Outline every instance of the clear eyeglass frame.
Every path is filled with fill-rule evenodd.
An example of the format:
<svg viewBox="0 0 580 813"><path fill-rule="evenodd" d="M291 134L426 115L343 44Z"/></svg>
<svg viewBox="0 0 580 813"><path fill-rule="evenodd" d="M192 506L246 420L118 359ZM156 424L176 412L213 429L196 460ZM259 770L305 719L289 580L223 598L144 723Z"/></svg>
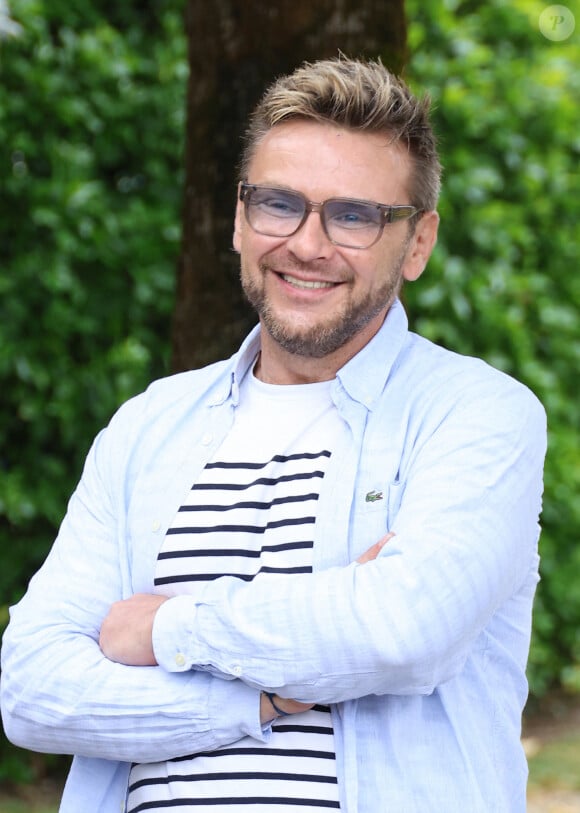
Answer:
<svg viewBox="0 0 580 813"><path fill-rule="evenodd" d="M289 237L299 231L311 212L318 212L325 235L332 244L343 247L362 250L370 248L381 238L385 225L410 219L425 212L411 204L389 205L366 200L347 198L331 198L321 202L310 201L300 192L285 188L250 184L244 180L239 187L239 199L244 205L244 210L247 222L256 233L274 237ZM284 203L290 207L286 213L280 208L276 215L269 211L267 217L259 207L266 206L267 196L280 203ZM341 226L337 226L337 213L343 216L356 211L357 216L364 217L367 225L361 228L360 221L354 223L347 218ZM263 195L263 201L256 203L255 197ZM362 239L362 230L367 232L366 239ZM337 240L337 231L341 235Z"/></svg>

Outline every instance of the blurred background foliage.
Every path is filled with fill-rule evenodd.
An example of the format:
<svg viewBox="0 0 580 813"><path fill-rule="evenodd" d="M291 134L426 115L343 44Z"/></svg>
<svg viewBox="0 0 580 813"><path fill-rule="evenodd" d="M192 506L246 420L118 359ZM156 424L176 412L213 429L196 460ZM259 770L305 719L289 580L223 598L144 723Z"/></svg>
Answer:
<svg viewBox="0 0 580 813"><path fill-rule="evenodd" d="M477 2L407 0L409 43L408 77L414 87L431 92L444 169L440 240L426 274L405 292L413 329L449 348L481 357L526 383L542 399L548 414L549 434L541 544L542 578L538 593L529 674L532 693L539 696L557 683L580 692L580 403L577 380L580 364L580 239L580 190L578 169L580 161L580 18L578 4L567 4L576 13L577 27L573 37L557 43L544 37L538 29L538 17L547 4L524 0Z"/></svg>
<svg viewBox="0 0 580 813"><path fill-rule="evenodd" d="M48 551L93 437L121 402L167 371L176 261L179 252L187 66L182 4L176 0L110 2L106 0L19 0L11 5L12 19L21 26L20 35L0 40L0 143L2 156L0 206L0 583L1 623L7 622L7 606L17 599ZM39 765L10 748L0 751L0 779L26 779Z"/></svg>
<svg viewBox="0 0 580 813"><path fill-rule="evenodd" d="M151 378L166 373L176 260L179 251L185 102L187 70L182 14L179 1L113 4L105 0L20 0L11 10L23 33L0 43L0 142L3 156L0 228L0 385L2 393L0 464L1 603L13 602L44 555L80 470L91 439L120 402L145 386Z"/></svg>
<svg viewBox="0 0 580 813"><path fill-rule="evenodd" d="M20 33L0 39L0 391L0 598L2 621L49 549L93 435L122 401L168 371L176 260L179 253L187 60L182 1L176 0L124 0L19 0L10 7ZM538 595L529 673L533 695L539 697L556 685L580 691L580 457L579 445L580 407L575 379L580 368L578 195L580 67L579 33L560 43L548 40L538 31L538 18L545 4L521 0L408 0L409 58L406 76L415 89L431 91L445 172L440 240L426 275L404 293L413 328L449 348L482 357L527 383L545 403L551 424L542 537L542 580ZM37 766L2 744L0 779L26 779Z"/></svg>

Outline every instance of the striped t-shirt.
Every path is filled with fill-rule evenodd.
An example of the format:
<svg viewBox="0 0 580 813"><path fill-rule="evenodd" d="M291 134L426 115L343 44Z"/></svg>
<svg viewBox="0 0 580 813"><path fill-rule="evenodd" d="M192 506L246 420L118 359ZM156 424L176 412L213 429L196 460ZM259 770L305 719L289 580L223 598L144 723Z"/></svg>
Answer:
<svg viewBox="0 0 580 813"><path fill-rule="evenodd" d="M341 421L330 398L330 382L296 386L266 385L248 374L242 384L233 429L184 499L166 536L158 558L154 584L166 596L195 592L196 583L228 575L243 579L282 577L286 574L312 572L313 533L320 487ZM309 711L275 720L267 744L247 736L221 749L158 763L134 765L130 773L127 813L173 810L177 813L205 809L218 813L247 813L251 810L274 810L278 813L317 813L329 809L339 810L333 731L329 707L316 706Z"/></svg>

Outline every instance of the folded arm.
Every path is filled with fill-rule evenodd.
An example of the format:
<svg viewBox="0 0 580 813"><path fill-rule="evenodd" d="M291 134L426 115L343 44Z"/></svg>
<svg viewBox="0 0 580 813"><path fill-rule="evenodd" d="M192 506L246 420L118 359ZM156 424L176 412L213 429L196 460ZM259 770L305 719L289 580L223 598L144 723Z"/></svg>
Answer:
<svg viewBox="0 0 580 813"><path fill-rule="evenodd" d="M107 444L119 445L119 434L108 441L105 434L96 441L88 457L83 477L71 502L56 543L39 573L33 578L24 599L11 611L11 621L4 637L2 653L2 710L5 733L15 744L37 751L84 755L124 761L157 761L204 750L213 750L249 734L261 740L265 737L260 720L260 692L236 680L225 681L206 672L172 673L158 667L131 667L106 659L98 644L101 624L113 603L131 590L127 551L122 548L127 535L119 525L123 518L122 491L114 487L117 466L107 462L115 458Z"/></svg>
<svg viewBox="0 0 580 813"><path fill-rule="evenodd" d="M157 610L169 599L163 596L151 594L137 594L127 599L115 602L110 609L101 626L99 641L101 649L108 659L129 666L145 667L157 665L153 644L152 631ZM276 695L272 698L262 692L260 700L260 720L265 725L281 714L299 713L311 707L312 703L306 704L281 698ZM387 534L356 560L361 564L373 561L394 534Z"/></svg>
<svg viewBox="0 0 580 813"><path fill-rule="evenodd" d="M543 457L545 449L545 417L534 398L515 398L513 403L491 413L482 399L468 400L416 451L402 484L404 493L392 530L397 534L374 561L310 574L259 578L248 584L227 576L199 587L195 595L173 597L157 611L152 633L156 660L168 671L202 670L225 677L237 677L254 688L274 688L280 695L308 702L338 702L371 694L429 694L438 684L457 676L492 617L518 594L537 566L538 516L541 502Z"/></svg>

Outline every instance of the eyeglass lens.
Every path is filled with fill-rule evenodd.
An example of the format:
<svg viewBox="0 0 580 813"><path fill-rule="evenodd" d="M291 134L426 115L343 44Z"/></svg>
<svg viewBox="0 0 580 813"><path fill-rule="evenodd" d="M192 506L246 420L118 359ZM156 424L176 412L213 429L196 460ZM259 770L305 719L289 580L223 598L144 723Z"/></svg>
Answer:
<svg viewBox="0 0 580 813"><path fill-rule="evenodd" d="M253 229L266 235L284 237L292 235L301 225L309 208L307 201L301 194L286 190L262 187L247 187L246 196L246 212L248 220ZM358 247L365 247L375 242L382 227L382 219L380 209L371 203L338 198L326 201L320 208L323 225L328 236L333 242L347 246Z"/></svg>

